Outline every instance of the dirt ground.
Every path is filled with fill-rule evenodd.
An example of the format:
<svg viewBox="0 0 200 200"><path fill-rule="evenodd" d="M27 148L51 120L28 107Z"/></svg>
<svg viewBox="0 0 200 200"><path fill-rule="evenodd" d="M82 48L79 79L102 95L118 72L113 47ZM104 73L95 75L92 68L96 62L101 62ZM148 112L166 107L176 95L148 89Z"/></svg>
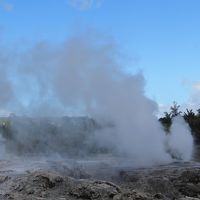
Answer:
<svg viewBox="0 0 200 200"><path fill-rule="evenodd" d="M138 168L110 166L103 164L98 164L91 163L84 166L80 164L69 165L67 162L55 161L35 162L27 160L21 161L17 160L8 161L4 160L0 161L0 199L5 200L9 199L24 200L68 200L85 199L126 200L124 199L133 200L168 199L191 200L200 199L200 164L195 162L180 163L176 163L148 168Z"/></svg>

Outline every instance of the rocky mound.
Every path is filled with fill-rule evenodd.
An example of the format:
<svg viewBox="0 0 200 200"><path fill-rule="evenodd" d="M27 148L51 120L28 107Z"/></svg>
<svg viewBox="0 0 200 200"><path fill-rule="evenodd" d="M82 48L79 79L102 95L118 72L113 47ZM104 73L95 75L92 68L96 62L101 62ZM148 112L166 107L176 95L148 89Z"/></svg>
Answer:
<svg viewBox="0 0 200 200"><path fill-rule="evenodd" d="M200 199L200 167L194 163L184 164L180 166L166 166L148 169L126 169L114 170L117 172L108 174L106 180L97 180L93 177L82 179L67 176L60 172L56 171L42 169L34 171L34 170L19 174L17 173L1 171L0 182L0 199L4 200L8 199L25 200L65 200L88 199L92 200L94 199L99 200L103 199L108 200L124 200L128 199L133 200L170 199L191 200Z"/></svg>

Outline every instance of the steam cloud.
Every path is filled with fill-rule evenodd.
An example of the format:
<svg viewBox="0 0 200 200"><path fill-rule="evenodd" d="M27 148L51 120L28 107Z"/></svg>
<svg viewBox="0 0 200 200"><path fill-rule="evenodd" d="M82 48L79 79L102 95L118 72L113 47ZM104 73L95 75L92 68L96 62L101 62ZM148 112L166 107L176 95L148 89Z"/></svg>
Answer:
<svg viewBox="0 0 200 200"><path fill-rule="evenodd" d="M5 53L6 50L0 47L0 72L1 70L0 77L0 105L4 107L4 109L6 105L13 96L12 86L10 81L9 80L8 73L8 69L10 64L9 60L9 56Z"/></svg>
<svg viewBox="0 0 200 200"><path fill-rule="evenodd" d="M143 165L170 161L171 157L167 151L167 147L175 151L181 158L186 160L190 159L192 150L192 137L183 123L175 120L171 136L166 136L153 113L157 110L157 104L144 95L144 88L145 82L142 74L133 75L125 73L119 63L119 54L115 43L108 38L102 38L95 34L87 33L75 34L68 39L62 44L56 46L49 43L41 42L25 52L12 55L9 51L6 56L7 59L3 59L5 51L0 51L0 68L2 72L0 76L0 106L2 110L6 108L22 115L30 115L33 117L71 115L85 115L93 118L100 124L108 124L103 128L98 128L92 137L88 137L88 141L83 145L87 146L91 142L103 148L109 148L118 155L126 156L133 159L137 165ZM59 140L53 139L53 135L48 136L48 129L42 129L44 133L34 135L28 136L29 129L23 129L26 125L22 123L20 127L15 125L16 131L15 141L21 141L24 145L35 137L39 140L46 140L47 145L56 148L52 149L59 152L58 148L62 146L61 141L64 146L69 145L69 138L62 131L62 136ZM183 143L178 139L183 138ZM13 62L7 62L10 58ZM70 129L66 134L70 135ZM68 144L62 141L68 140ZM77 145L76 148L83 148Z"/></svg>

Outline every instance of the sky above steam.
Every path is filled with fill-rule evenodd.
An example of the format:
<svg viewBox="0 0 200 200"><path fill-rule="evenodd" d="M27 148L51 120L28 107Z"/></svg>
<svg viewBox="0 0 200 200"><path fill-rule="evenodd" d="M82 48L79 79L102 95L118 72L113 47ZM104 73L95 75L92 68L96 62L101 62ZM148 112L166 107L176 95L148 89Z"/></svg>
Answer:
<svg viewBox="0 0 200 200"><path fill-rule="evenodd" d="M200 63L200 25L199 27L200 14L199 10L200 4L200 0L114 0L41 0L30 1L24 0L0 0L0 40L3 45L8 47L17 48L19 52L27 49L31 46L40 41L49 41L53 43L63 42L71 34L71 30L77 30L77 27L87 27L98 30L99 34L103 34L113 38L120 48L124 58L124 70L130 73L134 73L141 70L146 80L146 94L160 104L171 104L174 100L181 104L184 103L194 104L198 107L200 89L199 85ZM0 87L7 87L5 80ZM8 94L4 94L4 100ZM3 76L3 71L0 76ZM9 93L9 87L7 92Z"/></svg>

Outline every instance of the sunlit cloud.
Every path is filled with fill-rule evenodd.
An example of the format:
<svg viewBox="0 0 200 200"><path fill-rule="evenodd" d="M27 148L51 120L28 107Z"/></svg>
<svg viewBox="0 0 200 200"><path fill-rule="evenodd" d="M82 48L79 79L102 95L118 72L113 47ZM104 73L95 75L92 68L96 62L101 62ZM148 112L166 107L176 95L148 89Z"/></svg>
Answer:
<svg viewBox="0 0 200 200"><path fill-rule="evenodd" d="M198 81L194 83L193 88L196 90L200 90L200 81Z"/></svg>
<svg viewBox="0 0 200 200"><path fill-rule="evenodd" d="M182 85L186 91L188 96L187 100L184 102L177 102L180 107L180 111L182 111L184 113L188 108L189 110L191 109L195 112L196 110L200 108L200 81L194 81L196 82L186 79L182 81ZM164 112L170 112L170 108L173 104L173 102L170 103L172 104L163 104L161 102L158 106L159 110L156 114L158 117L162 117L164 114Z"/></svg>

